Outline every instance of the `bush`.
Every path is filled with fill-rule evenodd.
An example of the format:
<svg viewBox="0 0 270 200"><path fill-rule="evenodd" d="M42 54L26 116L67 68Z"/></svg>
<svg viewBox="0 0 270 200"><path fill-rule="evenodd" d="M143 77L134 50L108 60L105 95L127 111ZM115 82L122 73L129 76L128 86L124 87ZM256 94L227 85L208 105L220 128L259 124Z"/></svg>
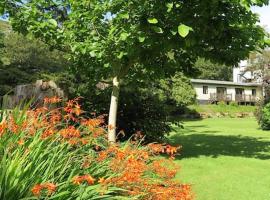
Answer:
<svg viewBox="0 0 270 200"><path fill-rule="evenodd" d="M216 104L222 107L225 107L227 105L226 102L222 101L221 101Z"/></svg>
<svg viewBox="0 0 270 200"><path fill-rule="evenodd" d="M145 137L146 142L157 141L162 141L166 135L171 131L170 122L168 118L169 113L167 112L166 107L163 102L159 100L158 96L154 94L154 89L148 88L149 89L136 88L131 89L133 90L123 89L121 92L121 96L119 104L118 121L119 131L124 130L127 139L133 134L139 131L142 132Z"/></svg>
<svg viewBox="0 0 270 200"><path fill-rule="evenodd" d="M176 147L153 144L143 147L139 145L139 141L130 141L123 144L109 145L107 141L102 117L91 118L87 119L83 117L84 113L77 101L67 101L66 107L60 109L48 110L48 107L33 110L23 111L15 110L10 113L1 114L0 128L0 199L10 200L17 199L56 199L60 200L87 199L155 199L159 200L172 198L187 200L192 199L189 185L181 184L173 180L177 170L171 159L161 159L155 155L161 152L166 152L172 157L177 151ZM56 103L60 99L46 99L46 103Z"/></svg>
<svg viewBox="0 0 270 200"><path fill-rule="evenodd" d="M270 103L266 104L262 109L261 114L259 119L259 123L262 129L265 130L270 130Z"/></svg>
<svg viewBox="0 0 270 200"><path fill-rule="evenodd" d="M239 106L237 102L233 101L232 102L231 101L229 105L233 107L238 107Z"/></svg>
<svg viewBox="0 0 270 200"><path fill-rule="evenodd" d="M196 100L196 93L189 79L181 73L176 73L174 76L168 79L161 80L159 86L158 94L161 100L176 107L180 107L182 108L188 105L194 104Z"/></svg>

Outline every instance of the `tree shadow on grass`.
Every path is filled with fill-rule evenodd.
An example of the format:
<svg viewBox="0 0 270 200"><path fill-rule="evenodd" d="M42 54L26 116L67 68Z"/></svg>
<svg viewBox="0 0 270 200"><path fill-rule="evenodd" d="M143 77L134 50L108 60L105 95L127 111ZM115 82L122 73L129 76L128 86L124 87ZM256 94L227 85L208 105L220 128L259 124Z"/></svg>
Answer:
<svg viewBox="0 0 270 200"><path fill-rule="evenodd" d="M216 158L220 156L234 156L252 158L262 159L263 160L270 159L270 141L259 140L260 138L249 137L237 135L239 136L216 135L206 134L211 131L207 131L205 132L199 132L201 133L196 132L192 134L175 135L170 138L173 144L180 144L184 147L181 151L181 155L176 157L176 159L190 158L193 157L206 156ZM210 132L213 133L213 131Z"/></svg>

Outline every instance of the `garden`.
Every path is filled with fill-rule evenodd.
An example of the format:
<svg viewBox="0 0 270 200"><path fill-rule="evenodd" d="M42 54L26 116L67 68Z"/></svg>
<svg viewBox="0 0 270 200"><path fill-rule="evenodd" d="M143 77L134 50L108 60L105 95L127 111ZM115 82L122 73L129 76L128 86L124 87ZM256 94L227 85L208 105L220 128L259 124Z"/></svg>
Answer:
<svg viewBox="0 0 270 200"><path fill-rule="evenodd" d="M259 16L250 10L255 6L262 7L268 5L268 0L212 1L105 0L101 1L47 0L1 0L0 5L0 200L74 200L102 199L175 200L223 200L231 199L260 200L269 198L269 184L270 178L267 173L269 165L270 124L269 55L267 49L270 45L270 36L266 29L258 24ZM231 81L233 68L243 59L249 59L251 64L248 70L261 72L263 96L251 107L235 101L228 104L222 101L212 105L198 105L198 95L192 84L191 79L201 79Z"/></svg>

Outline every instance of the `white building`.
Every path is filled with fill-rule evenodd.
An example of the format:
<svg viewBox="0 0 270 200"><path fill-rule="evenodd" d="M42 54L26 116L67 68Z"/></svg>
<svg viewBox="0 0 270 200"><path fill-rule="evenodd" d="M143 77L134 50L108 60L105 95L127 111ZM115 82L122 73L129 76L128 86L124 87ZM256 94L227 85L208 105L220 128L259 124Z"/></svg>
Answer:
<svg viewBox="0 0 270 200"><path fill-rule="evenodd" d="M261 77L259 72L252 72L247 70L247 63L248 62L244 61L239 64L239 67L233 69L233 81L206 80L200 79L190 79L195 89L197 96L197 100L199 104L216 103L222 101L229 103L233 101L242 104L253 104L263 96L262 91L262 82Z"/></svg>

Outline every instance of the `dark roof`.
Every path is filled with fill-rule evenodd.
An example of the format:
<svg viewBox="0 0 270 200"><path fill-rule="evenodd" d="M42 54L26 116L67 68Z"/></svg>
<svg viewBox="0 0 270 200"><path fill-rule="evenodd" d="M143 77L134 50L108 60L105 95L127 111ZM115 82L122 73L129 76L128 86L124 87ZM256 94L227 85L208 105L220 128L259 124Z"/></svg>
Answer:
<svg viewBox="0 0 270 200"><path fill-rule="evenodd" d="M223 85L241 86L261 86L261 84L259 83L242 83L227 81L213 80L197 79L191 79L191 82L194 83L212 84Z"/></svg>

